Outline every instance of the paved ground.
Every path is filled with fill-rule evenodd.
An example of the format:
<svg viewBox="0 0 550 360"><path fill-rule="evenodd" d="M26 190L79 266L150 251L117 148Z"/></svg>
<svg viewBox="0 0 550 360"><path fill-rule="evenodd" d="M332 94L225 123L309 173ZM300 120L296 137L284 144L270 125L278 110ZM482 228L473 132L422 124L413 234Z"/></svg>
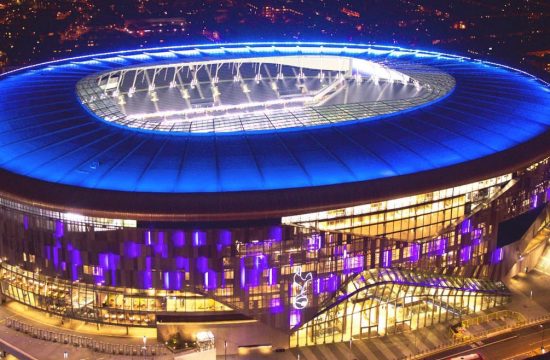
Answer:
<svg viewBox="0 0 550 360"><path fill-rule="evenodd" d="M42 312L35 311L15 302L11 302L7 305L0 306L0 340L14 347L22 350L40 360L59 359L64 359L64 352L68 352L69 359L96 360L102 360L114 358L119 359L144 359L144 357L120 356L111 356L107 354L95 352L89 349L42 340L36 339L28 335L5 326L6 319L12 318L41 329L67 334L72 334L90 337L97 341L114 344L129 345L138 345L142 343L143 333L129 334L135 336L125 336L127 330L117 327L103 327L97 330L96 326L74 321L65 321L62 326L59 317L48 317ZM158 360L172 359L172 356L154 356ZM149 331L148 335L149 343L156 340ZM145 358L151 360L151 356ZM0 348L5 347L0 344Z"/></svg>
<svg viewBox="0 0 550 360"><path fill-rule="evenodd" d="M446 359L452 356L461 356L474 353L480 353L485 359L506 360L516 360L525 359L534 355L540 354L540 348L544 339L544 345L547 350L550 346L550 336L543 338L541 328L537 325L507 333L468 345L448 351L440 353L435 356L427 357L428 360L441 360ZM546 331L550 334L550 322L544 325Z"/></svg>

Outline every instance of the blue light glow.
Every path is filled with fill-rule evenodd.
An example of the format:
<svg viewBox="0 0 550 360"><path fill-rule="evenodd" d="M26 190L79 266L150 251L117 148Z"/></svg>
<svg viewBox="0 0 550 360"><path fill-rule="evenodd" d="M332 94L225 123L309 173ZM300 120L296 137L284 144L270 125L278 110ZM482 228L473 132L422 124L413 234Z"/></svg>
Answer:
<svg viewBox="0 0 550 360"><path fill-rule="evenodd" d="M268 190L320 186L371 180L415 173L459 164L507 150L550 130L548 84L520 70L484 61L475 61L466 57L388 46L339 43L287 43L283 42L180 46L114 52L54 61L8 72L0 76L0 133L0 166L5 170L50 182L89 188L138 192L170 192L181 193ZM293 54L343 53L367 59L376 60L398 56L419 65L427 64L443 69L456 78L458 88L444 100L426 107L371 121L359 120L349 124L288 131L243 134L170 136L120 128L100 122L81 107L74 94L74 86L82 77L132 64L149 65L159 61L193 61L201 58L205 52L211 58L222 58L241 53L245 56L265 56ZM45 83L53 79L60 90L46 93L33 84ZM105 159L92 171L86 163L100 156ZM183 162L172 149L191 149ZM45 134L29 132L9 131L15 129L41 129ZM304 132L316 141L304 141ZM30 98L34 101L33 107L25 106ZM148 161L156 158L159 163L150 165ZM160 143L167 143L157 155ZM151 238L146 238L146 245L152 245ZM65 130L52 131L57 126ZM409 134L424 134L420 138Z"/></svg>

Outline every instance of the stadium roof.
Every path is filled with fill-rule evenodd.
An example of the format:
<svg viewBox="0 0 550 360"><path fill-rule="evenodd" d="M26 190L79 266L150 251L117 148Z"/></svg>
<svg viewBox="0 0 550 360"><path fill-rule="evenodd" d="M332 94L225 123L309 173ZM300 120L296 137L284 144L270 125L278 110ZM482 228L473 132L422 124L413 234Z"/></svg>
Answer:
<svg viewBox="0 0 550 360"><path fill-rule="evenodd" d="M98 209L107 208L119 211L149 211L151 207L170 212L175 203L179 204L174 211L221 212L228 206L242 206L250 211L257 211L256 206L278 209L323 207L330 203L343 203L379 196L383 188L399 186L405 191L413 190L410 180L430 187L467 178L480 178L524 164L547 155L550 147L550 93L548 84L520 71L494 64L451 55L390 47L348 44L282 44L241 44L176 47L101 54L41 64L4 74L0 79L0 164L2 171L0 184L5 192L30 199ZM407 73L407 69L426 66L449 75L456 81L455 88L443 97L426 105L348 121L309 126L243 131L188 133L172 133L130 128L102 121L82 104L76 90L77 83L85 77L128 67L209 60L287 56L328 54L365 59ZM104 204L116 193L129 199L138 192L144 195L132 205ZM245 193L252 197L262 193L271 194L254 205ZM316 199L323 193L333 193L333 199ZM83 199L96 191L98 195L93 199ZM402 177L410 179L400 185ZM203 198L203 204L193 203Z"/></svg>

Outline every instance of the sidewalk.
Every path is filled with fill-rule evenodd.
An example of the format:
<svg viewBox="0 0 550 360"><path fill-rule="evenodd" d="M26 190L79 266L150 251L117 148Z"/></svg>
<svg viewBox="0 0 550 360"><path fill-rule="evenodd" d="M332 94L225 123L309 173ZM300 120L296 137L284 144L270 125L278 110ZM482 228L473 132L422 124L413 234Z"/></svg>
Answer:
<svg viewBox="0 0 550 360"><path fill-rule="evenodd" d="M69 359L92 359L96 360L113 359L138 359L134 356L112 355L100 352L96 352L91 349L74 346L60 342L41 340L6 326L8 319L17 320L40 330L91 338L95 341L103 343L138 346L143 344L143 336L146 335L148 344L156 344L156 332L152 329L131 329L130 334L126 336L126 329L121 327L105 326L99 328L94 324L88 324L78 321L66 321L62 323L60 318L55 316L50 317L43 312L36 311L16 302L11 302L0 307L0 338L12 346L22 350L29 354L41 360L58 359L64 359L64 352L68 353ZM173 359L173 354L140 357L140 359L151 359L164 360Z"/></svg>

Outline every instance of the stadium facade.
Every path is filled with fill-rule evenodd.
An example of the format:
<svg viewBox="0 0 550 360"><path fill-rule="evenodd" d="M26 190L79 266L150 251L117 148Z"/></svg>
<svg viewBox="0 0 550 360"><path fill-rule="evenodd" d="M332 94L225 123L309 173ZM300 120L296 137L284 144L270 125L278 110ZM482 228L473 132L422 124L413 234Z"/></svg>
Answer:
<svg viewBox="0 0 550 360"><path fill-rule="evenodd" d="M191 341L199 333L212 332L219 350L262 345L284 348L373 337L415 329L505 304L511 296L501 280L533 262L531 238L550 220L550 93L548 84L523 72L500 65L447 54L372 45L301 43L255 44L251 43L163 48L102 54L47 63L9 72L0 77L0 252L0 283L3 296L58 316L106 325L156 327L161 340L178 334Z"/></svg>

